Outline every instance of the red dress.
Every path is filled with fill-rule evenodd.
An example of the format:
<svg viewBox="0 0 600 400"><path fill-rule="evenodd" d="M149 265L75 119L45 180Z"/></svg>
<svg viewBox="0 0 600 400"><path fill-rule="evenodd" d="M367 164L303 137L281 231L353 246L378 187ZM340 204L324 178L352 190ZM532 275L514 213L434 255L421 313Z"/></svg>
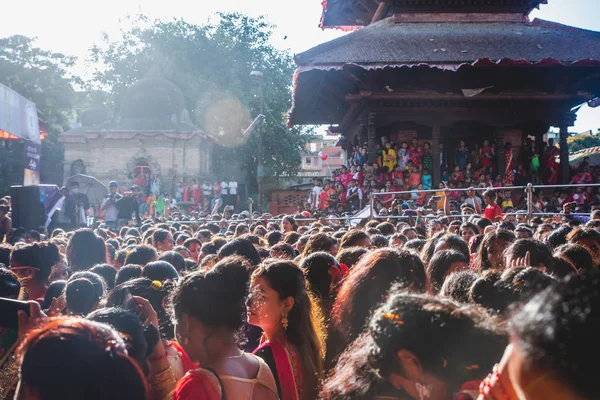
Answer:
<svg viewBox="0 0 600 400"><path fill-rule="evenodd" d="M547 151L546 160L546 167L547 169L546 174L547 178L546 183L550 185L556 185L558 180L559 165L556 160L556 156L559 155L559 150L556 146L551 146Z"/></svg>
<svg viewBox="0 0 600 400"><path fill-rule="evenodd" d="M491 147L484 147L480 149L481 157L481 165L485 167L490 167L492 166L492 162L493 150Z"/></svg>
<svg viewBox="0 0 600 400"><path fill-rule="evenodd" d="M396 195L394 194L385 194L381 196L381 200L385 207L391 207L392 202L396 197ZM392 192L396 191L397 190L393 187L389 190Z"/></svg>
<svg viewBox="0 0 600 400"><path fill-rule="evenodd" d="M199 186L200 185L193 185L192 188L191 193L192 191L192 196L194 204L200 204L202 199L202 192Z"/></svg>
<svg viewBox="0 0 600 400"><path fill-rule="evenodd" d="M218 400L222 398L221 388L217 377L207 371L200 369L188 372L185 376L178 381L174 390L172 400Z"/></svg>
<svg viewBox="0 0 600 400"><path fill-rule="evenodd" d="M301 363L299 355L296 349L288 342L283 343L278 340L262 342L262 344L252 353L261 357L266 353L271 353L274 361L275 366L269 365L272 371L278 380L281 392L280 395L281 400L299 400L303 398L303 383Z"/></svg>
<svg viewBox="0 0 600 400"><path fill-rule="evenodd" d="M503 215L502 210L500 206L496 204L492 204L494 205L489 205L485 207L484 214L484 218L486 218L493 222L495 221L497 217L502 217Z"/></svg>
<svg viewBox="0 0 600 400"><path fill-rule="evenodd" d="M410 160L412 160L414 166L421 166L421 161L423 154L423 148L419 146L416 148L412 145L408 148L408 152Z"/></svg>
<svg viewBox="0 0 600 400"><path fill-rule="evenodd" d="M453 172L452 175L452 180L456 182L464 182L464 176L462 172Z"/></svg>
<svg viewBox="0 0 600 400"><path fill-rule="evenodd" d="M404 175L402 171L398 171L400 172L393 172L389 173L389 179L393 184L397 179L402 185L404 181L403 180Z"/></svg>

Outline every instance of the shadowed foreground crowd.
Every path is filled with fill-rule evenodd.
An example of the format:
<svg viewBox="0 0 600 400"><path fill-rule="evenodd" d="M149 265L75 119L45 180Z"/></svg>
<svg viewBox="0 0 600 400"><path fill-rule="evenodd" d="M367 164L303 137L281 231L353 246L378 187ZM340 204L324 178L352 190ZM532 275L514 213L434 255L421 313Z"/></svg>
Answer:
<svg viewBox="0 0 600 400"><path fill-rule="evenodd" d="M530 225L494 222L474 214L468 222L451 216L413 227L405 223L374 221L352 228L313 222L301 225L288 215L278 224L266 221L190 226L171 221L167 223L143 222L140 228L124 228L117 234L105 229L82 229L72 232L54 231L48 241L0 246L0 296L29 301L30 313L18 312L18 329L1 329L0 397L37 400L246 399L312 400L371 399L461 400L476 399L507 400L599 399L600 385L594 366L600 355L600 274L600 234L591 221L583 226L581 219L534 221Z"/></svg>

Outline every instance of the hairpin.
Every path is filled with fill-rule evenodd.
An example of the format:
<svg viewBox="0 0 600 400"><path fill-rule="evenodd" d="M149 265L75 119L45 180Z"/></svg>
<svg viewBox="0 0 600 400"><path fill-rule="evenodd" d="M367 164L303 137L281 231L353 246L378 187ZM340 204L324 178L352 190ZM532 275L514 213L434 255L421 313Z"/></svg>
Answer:
<svg viewBox="0 0 600 400"><path fill-rule="evenodd" d="M150 286L153 290L160 290L163 286L162 282L161 282L157 280L153 280Z"/></svg>
<svg viewBox="0 0 600 400"><path fill-rule="evenodd" d="M390 320L394 321L397 325L403 325L404 323L401 319L397 314L387 313L383 313L383 317Z"/></svg>

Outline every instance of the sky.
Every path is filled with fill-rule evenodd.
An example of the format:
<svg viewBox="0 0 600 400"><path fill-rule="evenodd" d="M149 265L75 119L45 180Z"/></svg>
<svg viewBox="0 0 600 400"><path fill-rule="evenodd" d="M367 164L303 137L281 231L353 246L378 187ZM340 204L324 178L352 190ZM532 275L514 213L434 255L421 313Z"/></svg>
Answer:
<svg viewBox="0 0 600 400"><path fill-rule="evenodd" d="M168 19L173 17L182 18L191 23L203 23L220 11L238 11L252 16L265 15L269 21L277 26L272 43L279 48L298 53L342 35L338 30L321 30L318 26L322 9L320 0L220 0L216 1L200 0L196 1L182 0L106 0L99 2L89 2L78 0L42 0L12 1L4 0L2 7L3 20L0 26L0 37L21 34L38 38L37 46L68 55L78 56L77 74L84 76L91 70L85 62L89 47L101 41L103 31L113 37L118 37L121 20L128 15L142 13L152 18ZM548 0L548 4L532 12L531 18L539 18L582 28L600 31L600 0ZM580 132L600 129L600 107L592 110L586 105L579 111L576 125L571 131Z"/></svg>

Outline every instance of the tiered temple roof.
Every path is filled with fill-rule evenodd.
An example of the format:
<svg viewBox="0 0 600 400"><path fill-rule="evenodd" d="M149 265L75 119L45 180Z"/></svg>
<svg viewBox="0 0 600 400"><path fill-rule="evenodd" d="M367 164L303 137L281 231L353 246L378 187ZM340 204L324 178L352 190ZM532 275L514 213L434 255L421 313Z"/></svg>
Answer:
<svg viewBox="0 0 600 400"><path fill-rule="evenodd" d="M321 28L336 28L346 30L353 30L389 16L395 12L414 13L435 13L439 12L448 13L510 13L527 15L541 4L545 4L548 0L322 0L323 10L321 21Z"/></svg>
<svg viewBox="0 0 600 400"><path fill-rule="evenodd" d="M568 183L568 127L574 125L576 109L587 102L592 107L600 103L600 33L540 20L529 21L529 13L547 0L324 0L322 28L333 27L353 32L295 56L298 68L294 77L293 101L289 119L290 124L331 124L330 129L343 134L345 150L350 150L355 143L367 143L369 164L377 161L376 145L381 136L393 137L396 142L417 136L431 142L434 187L440 182L440 145L453 147L461 136L475 143L482 133L496 144L499 153L507 141L518 147L531 135L541 147L543 134L552 126L560 127L561 179ZM504 157L498 157L496 170L505 173Z"/></svg>
<svg viewBox="0 0 600 400"><path fill-rule="evenodd" d="M340 99L340 93L358 93L362 90L373 90L365 77L367 71L416 67L452 71L470 68L503 67L536 67L536 74L540 77L552 70L546 67L569 67L570 71L563 75L575 74L571 80L578 80L580 68L600 67L600 33L537 19L531 22L505 20L498 22L488 21L404 22L396 16L385 19L299 54L295 58L298 67L295 79L294 100L290 116L290 124L339 123L350 104ZM417 82L390 82L379 83L377 90L390 92L397 89L393 84L418 86ZM339 103L338 112L333 112L325 107L312 107L320 96L324 103L331 102ZM335 80L335 91L323 84L323 80ZM600 93L597 79L590 88L596 96ZM338 71L335 78L332 71Z"/></svg>

